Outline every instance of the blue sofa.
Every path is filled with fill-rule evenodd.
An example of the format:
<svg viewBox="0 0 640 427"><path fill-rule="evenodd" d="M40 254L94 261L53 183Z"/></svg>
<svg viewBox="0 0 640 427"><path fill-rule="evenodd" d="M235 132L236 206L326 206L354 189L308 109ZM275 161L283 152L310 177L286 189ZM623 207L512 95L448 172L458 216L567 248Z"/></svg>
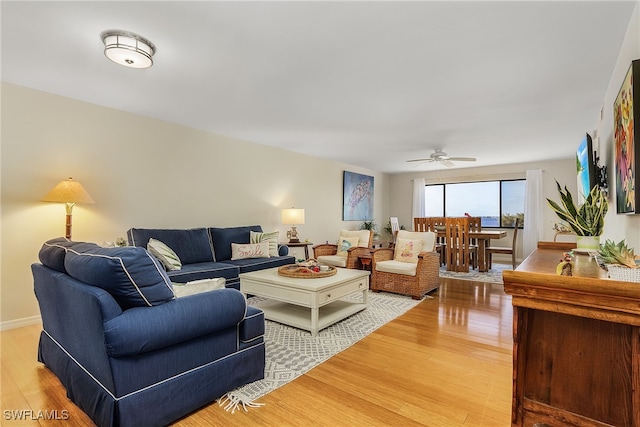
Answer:
<svg viewBox="0 0 640 427"><path fill-rule="evenodd" d="M266 258L253 258L232 260L232 243L249 244L251 231L259 233L263 231L260 225L221 228L161 229L132 228L127 231L129 245L146 248L148 243L151 238L161 241L172 249L178 256L182 264L180 269L166 272L174 283L184 283L195 280L215 278L222 277L226 279L226 287L239 289L239 274L243 273L286 265L295 263L295 256L288 256L288 247L284 245L278 245L279 256Z"/></svg>
<svg viewBox="0 0 640 427"><path fill-rule="evenodd" d="M137 247L103 248L91 243L73 242L60 237L45 243L39 253L40 262L32 265L35 293L41 312L43 327L39 341L38 360L46 365L61 381L69 398L99 426L155 426L166 425L211 402L237 387L263 378L265 365L264 318L262 311L247 305L245 297L236 289L220 289L175 299L172 285L162 265L144 249Z"/></svg>

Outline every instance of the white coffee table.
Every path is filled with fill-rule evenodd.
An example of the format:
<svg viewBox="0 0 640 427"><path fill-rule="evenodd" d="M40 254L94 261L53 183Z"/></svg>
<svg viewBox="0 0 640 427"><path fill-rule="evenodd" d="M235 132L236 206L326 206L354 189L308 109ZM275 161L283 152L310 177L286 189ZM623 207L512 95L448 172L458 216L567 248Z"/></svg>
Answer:
<svg viewBox="0 0 640 427"><path fill-rule="evenodd" d="M316 336L319 330L323 329L347 317L368 307L369 271L339 268L335 275L323 278L306 279L285 277L278 274L278 268L272 268L258 271L240 274L240 291L246 295L254 295L268 298L259 307L264 313L266 319L310 331L312 336ZM346 300L342 298L357 293L362 293L361 301Z"/></svg>

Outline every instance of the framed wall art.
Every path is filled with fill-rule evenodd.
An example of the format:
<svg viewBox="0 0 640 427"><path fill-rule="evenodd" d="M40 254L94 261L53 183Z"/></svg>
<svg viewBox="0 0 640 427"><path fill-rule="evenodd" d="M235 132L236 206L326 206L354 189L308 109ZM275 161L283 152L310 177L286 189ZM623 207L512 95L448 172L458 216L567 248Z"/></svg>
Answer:
<svg viewBox="0 0 640 427"><path fill-rule="evenodd" d="M361 221L373 219L374 203L374 177L346 171L344 171L343 178L343 221Z"/></svg>
<svg viewBox="0 0 640 427"><path fill-rule="evenodd" d="M616 188L616 211L620 214L640 214L640 192L638 186L638 168L640 168L640 144L638 130L640 123L640 60L633 60L622 84L614 103L615 176Z"/></svg>

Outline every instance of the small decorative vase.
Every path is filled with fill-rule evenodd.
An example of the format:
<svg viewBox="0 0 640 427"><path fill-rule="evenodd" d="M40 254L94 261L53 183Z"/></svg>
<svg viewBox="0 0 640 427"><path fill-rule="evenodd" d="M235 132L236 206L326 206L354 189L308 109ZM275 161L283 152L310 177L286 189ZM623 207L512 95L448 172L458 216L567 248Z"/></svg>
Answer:
<svg viewBox="0 0 640 427"><path fill-rule="evenodd" d="M577 236L577 248L579 249L598 250L600 247L600 236Z"/></svg>

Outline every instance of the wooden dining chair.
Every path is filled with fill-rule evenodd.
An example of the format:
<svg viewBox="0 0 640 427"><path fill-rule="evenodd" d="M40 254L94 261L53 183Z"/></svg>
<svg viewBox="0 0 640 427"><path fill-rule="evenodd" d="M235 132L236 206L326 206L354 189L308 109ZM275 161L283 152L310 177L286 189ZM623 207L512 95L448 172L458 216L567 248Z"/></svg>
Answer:
<svg viewBox="0 0 640 427"><path fill-rule="evenodd" d="M389 244L389 248L394 248L396 243L397 235L400 229L399 221L397 217L390 217L389 220L390 225L392 234L392 240Z"/></svg>
<svg viewBox="0 0 640 427"><path fill-rule="evenodd" d="M416 217L414 220L414 232L434 232L437 236L439 231L442 232L444 229L444 217ZM440 256L440 265L446 265L445 255L446 249L445 237L437 237L435 247Z"/></svg>
<svg viewBox="0 0 640 427"><path fill-rule="evenodd" d="M470 228L470 222L468 217L461 217L459 218L445 218L446 257L446 265L448 271L465 272L469 272L470 260L470 238L469 234Z"/></svg>
<svg viewBox="0 0 640 427"><path fill-rule="evenodd" d="M479 259L478 254L479 248L478 239L472 238L470 240L470 249L471 263L474 269L478 269ZM470 232L478 232L482 230L481 221L481 217L469 217Z"/></svg>
<svg viewBox="0 0 640 427"><path fill-rule="evenodd" d="M490 246L485 249L485 253L487 258L487 264L489 270L492 266L492 254L511 254L512 258L512 267L515 271L516 265L516 252L517 236L519 227L521 222L520 218L516 218L514 228L512 243L512 247L504 247Z"/></svg>

